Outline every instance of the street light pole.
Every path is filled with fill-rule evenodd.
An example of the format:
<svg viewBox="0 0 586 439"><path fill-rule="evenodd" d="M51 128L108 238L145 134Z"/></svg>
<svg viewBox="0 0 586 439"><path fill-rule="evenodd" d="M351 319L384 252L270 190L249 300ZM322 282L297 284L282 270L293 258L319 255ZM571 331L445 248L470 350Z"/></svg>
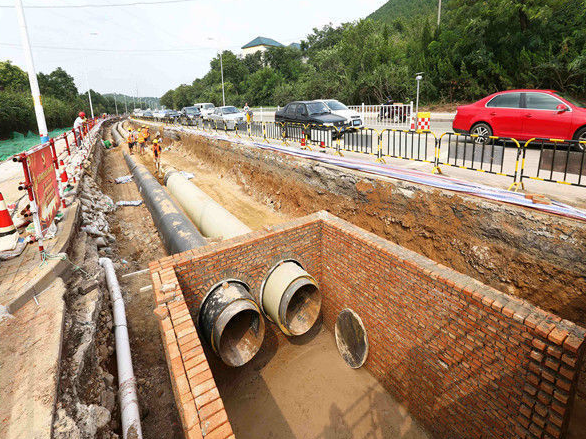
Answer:
<svg viewBox="0 0 586 439"><path fill-rule="evenodd" d="M21 32L22 43L25 53L25 57L27 66L29 83L33 100L39 134L43 143L49 140L47 127L44 112L42 105L42 101L33 60L24 12L22 2L21 0L16 0L16 9Z"/></svg>
<svg viewBox="0 0 586 439"><path fill-rule="evenodd" d="M441 14L442 0L438 0L438 16L437 25L439 28L441 19Z"/></svg>
<svg viewBox="0 0 586 439"><path fill-rule="evenodd" d="M419 104L419 99L420 83L421 79L422 81L422 76L423 72L420 72L416 74L417 87L416 100L416 110L415 112L417 116Z"/></svg>
<svg viewBox="0 0 586 439"><path fill-rule="evenodd" d="M225 106L225 97L224 86L223 67L222 57L222 53L220 50L220 54L221 72L222 89L223 101L223 106Z"/></svg>

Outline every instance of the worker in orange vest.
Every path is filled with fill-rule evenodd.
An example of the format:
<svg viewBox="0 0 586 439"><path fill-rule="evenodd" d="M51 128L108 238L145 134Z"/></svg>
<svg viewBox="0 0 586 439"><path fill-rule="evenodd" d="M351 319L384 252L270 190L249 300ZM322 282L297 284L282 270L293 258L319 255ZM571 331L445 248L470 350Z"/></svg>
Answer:
<svg viewBox="0 0 586 439"><path fill-rule="evenodd" d="M142 129L145 139L146 146L148 146L148 142L150 139L150 134L148 126L142 125Z"/></svg>
<svg viewBox="0 0 586 439"><path fill-rule="evenodd" d="M145 151L145 138L144 133L142 129L139 129L138 134L138 140L137 138L139 150L141 155L143 155Z"/></svg>
<svg viewBox="0 0 586 439"><path fill-rule="evenodd" d="M137 135L135 131L131 128L130 127L129 134L127 140L128 147L131 155L133 155L133 149L136 144L137 140Z"/></svg>
<svg viewBox="0 0 586 439"><path fill-rule="evenodd" d="M160 161L162 149L161 148L161 144L158 138L155 138L152 143L152 147L154 158L155 169L159 172L160 172Z"/></svg>

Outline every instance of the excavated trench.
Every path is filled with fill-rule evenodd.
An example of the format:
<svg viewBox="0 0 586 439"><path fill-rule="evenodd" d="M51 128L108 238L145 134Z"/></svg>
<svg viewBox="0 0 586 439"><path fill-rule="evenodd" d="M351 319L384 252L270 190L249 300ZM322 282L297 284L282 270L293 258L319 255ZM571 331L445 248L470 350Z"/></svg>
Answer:
<svg viewBox="0 0 586 439"><path fill-rule="evenodd" d="M463 197L401 182L372 178L249 148L203 138L169 133L171 138L164 139L163 163L195 174L194 183L253 229L319 210L325 209L357 225L510 294L524 298L541 307L582 325L586 324L585 276L586 228L577 222L467 197ZM425 437L426 433L413 422L406 410L391 397L366 370L351 371L339 357L332 334L318 324L301 338L286 338L272 326L267 326L265 341L258 355L246 365L236 369L227 367L210 351L208 355L220 393L237 437L347 437L370 435L385 437ZM574 419L584 414L584 403L579 400ZM153 172L152 155L148 154L141 159ZM140 257L154 259L163 255L142 253ZM295 377L301 375L312 377L300 383Z"/></svg>

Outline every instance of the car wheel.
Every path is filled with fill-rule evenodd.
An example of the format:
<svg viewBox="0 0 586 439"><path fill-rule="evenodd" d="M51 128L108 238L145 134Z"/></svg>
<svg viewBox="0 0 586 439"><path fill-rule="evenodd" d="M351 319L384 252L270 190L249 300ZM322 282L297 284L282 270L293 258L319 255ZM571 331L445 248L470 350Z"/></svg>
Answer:
<svg viewBox="0 0 586 439"><path fill-rule="evenodd" d="M472 135L476 135L478 136L477 141L486 141L488 137L492 136L493 134L492 128L487 124L485 123L477 123L471 128L470 133Z"/></svg>
<svg viewBox="0 0 586 439"><path fill-rule="evenodd" d="M575 133L573 140L586 142L586 127L584 127L580 129Z"/></svg>

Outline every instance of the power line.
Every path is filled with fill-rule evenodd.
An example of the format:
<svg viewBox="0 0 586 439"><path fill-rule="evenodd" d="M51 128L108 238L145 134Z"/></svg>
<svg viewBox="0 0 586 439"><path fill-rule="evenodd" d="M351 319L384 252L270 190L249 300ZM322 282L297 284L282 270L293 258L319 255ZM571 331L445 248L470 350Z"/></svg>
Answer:
<svg viewBox="0 0 586 439"><path fill-rule="evenodd" d="M97 8L120 7L130 6L147 5L156 5L165 4L180 3L193 2L198 0L162 0L160 1L155 1L149 2L139 1L123 3L109 4L89 4L67 5L34 5L24 6L25 8L30 9L57 9L80 8ZM14 6L10 5L0 5L0 8L14 8Z"/></svg>
<svg viewBox="0 0 586 439"><path fill-rule="evenodd" d="M180 48L164 49L95 49L97 48L89 49L85 49L77 47L62 47L54 46L34 45L32 48L53 50L76 51L82 52L85 51L91 52L136 53L169 52L179 52L205 50L216 50L216 47L204 46ZM21 44L7 43L0 43L0 46L9 47L20 48ZM236 46L231 47L235 48Z"/></svg>

